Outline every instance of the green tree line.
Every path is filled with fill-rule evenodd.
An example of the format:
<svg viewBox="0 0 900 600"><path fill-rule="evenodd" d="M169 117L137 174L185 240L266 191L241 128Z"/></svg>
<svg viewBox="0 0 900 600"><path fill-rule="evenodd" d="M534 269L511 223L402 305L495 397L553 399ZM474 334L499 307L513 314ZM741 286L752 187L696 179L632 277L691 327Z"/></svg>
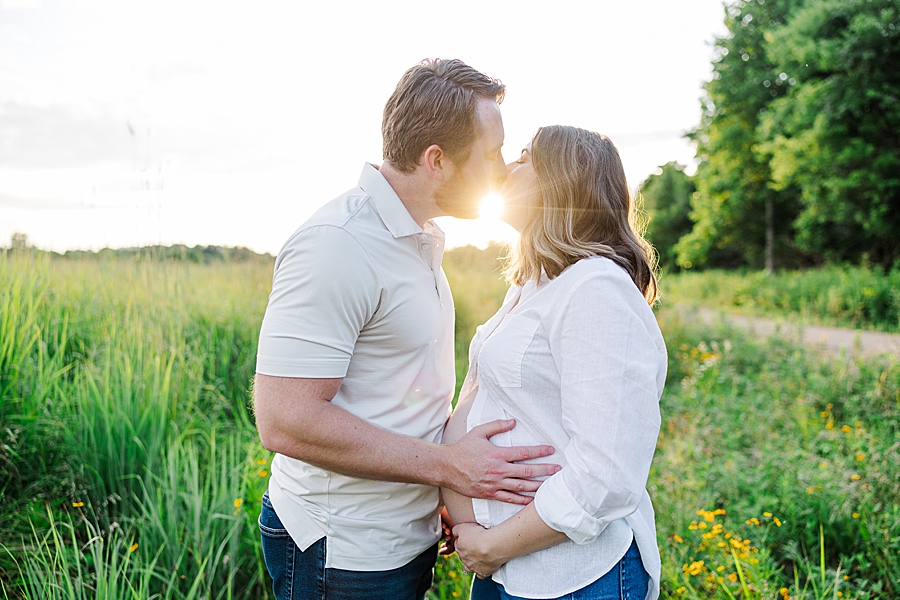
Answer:
<svg viewBox="0 0 900 600"><path fill-rule="evenodd" d="M705 84L700 123L689 136L696 143L698 166L694 176L686 175L684 167L671 162L642 183L641 191L650 220L648 234L660 253L660 264L670 271L700 267L794 268L830 263L869 263L889 267L900 259L900 0L737 0L724 8L728 33L715 41L712 79Z"/></svg>

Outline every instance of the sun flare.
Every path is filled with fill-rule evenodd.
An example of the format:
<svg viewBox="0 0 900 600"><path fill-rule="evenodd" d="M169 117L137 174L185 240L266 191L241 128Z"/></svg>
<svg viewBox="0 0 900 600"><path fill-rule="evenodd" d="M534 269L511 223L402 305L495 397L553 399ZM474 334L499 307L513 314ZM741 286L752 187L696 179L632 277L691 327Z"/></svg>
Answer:
<svg viewBox="0 0 900 600"><path fill-rule="evenodd" d="M503 214L504 204L502 197L498 194L489 194L480 202L480 218L495 220L499 220Z"/></svg>

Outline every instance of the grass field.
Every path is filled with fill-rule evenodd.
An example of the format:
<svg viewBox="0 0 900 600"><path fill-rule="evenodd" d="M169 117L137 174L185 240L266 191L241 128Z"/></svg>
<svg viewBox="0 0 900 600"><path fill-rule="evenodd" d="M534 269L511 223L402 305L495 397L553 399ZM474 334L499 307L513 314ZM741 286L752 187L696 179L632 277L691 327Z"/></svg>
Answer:
<svg viewBox="0 0 900 600"><path fill-rule="evenodd" d="M892 332L900 332L900 265L887 272L875 267L831 266L805 271L784 271L771 275L761 272L740 273L720 271L686 272L664 277L664 292L663 304L688 304L750 315L787 317L799 322Z"/></svg>
<svg viewBox="0 0 900 600"><path fill-rule="evenodd" d="M258 330L271 278L271 261L206 264L114 259L56 260L7 252L0 260L0 597L17 599L270 598L255 523L271 457L259 444L248 407ZM900 595L900 367L896 360L827 359L780 341L753 341L736 331L686 323L665 307L658 313L670 354L670 375L663 401L663 429L649 484L656 509L663 560L663 596L679 598L888 598ZM465 372L465 347L474 327L494 311L505 289L497 270L496 250L457 249L444 260L457 302L458 372ZM455 558L439 559L432 598L465 598L468 581Z"/></svg>

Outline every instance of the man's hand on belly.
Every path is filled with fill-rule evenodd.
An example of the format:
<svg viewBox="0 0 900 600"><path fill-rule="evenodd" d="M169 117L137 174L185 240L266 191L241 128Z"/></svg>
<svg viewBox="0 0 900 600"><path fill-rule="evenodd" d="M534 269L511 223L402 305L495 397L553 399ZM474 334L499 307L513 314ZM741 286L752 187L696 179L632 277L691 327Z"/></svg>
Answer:
<svg viewBox="0 0 900 600"><path fill-rule="evenodd" d="M447 479L442 485L471 498L488 499L523 505L529 504L534 498L520 494L524 492L536 492L542 481L534 481L533 478L552 475L562 468L555 464L517 464L521 461L548 456L554 453L554 448L548 445L509 447L498 447L489 441L490 437L511 429L516 425L514 420L497 420L475 427L455 443L447 447L450 451L451 463L447 467Z"/></svg>

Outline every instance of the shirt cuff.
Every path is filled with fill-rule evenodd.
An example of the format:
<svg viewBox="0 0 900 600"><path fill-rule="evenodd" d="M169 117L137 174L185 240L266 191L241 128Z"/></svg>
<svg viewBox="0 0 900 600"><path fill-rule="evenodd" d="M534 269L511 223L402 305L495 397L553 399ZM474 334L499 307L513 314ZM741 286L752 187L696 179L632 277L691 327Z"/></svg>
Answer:
<svg viewBox="0 0 900 600"><path fill-rule="evenodd" d="M608 523L591 515L582 508L566 486L562 475L564 471L560 471L545 481L536 492L534 503L538 514L545 523L553 529L566 534L575 544L586 544L596 540L605 529Z"/></svg>
<svg viewBox="0 0 900 600"><path fill-rule="evenodd" d="M258 355L257 359L256 372L263 375L278 377L321 379L330 378L342 378L346 376L350 360L350 357L330 357L306 358L301 361Z"/></svg>

